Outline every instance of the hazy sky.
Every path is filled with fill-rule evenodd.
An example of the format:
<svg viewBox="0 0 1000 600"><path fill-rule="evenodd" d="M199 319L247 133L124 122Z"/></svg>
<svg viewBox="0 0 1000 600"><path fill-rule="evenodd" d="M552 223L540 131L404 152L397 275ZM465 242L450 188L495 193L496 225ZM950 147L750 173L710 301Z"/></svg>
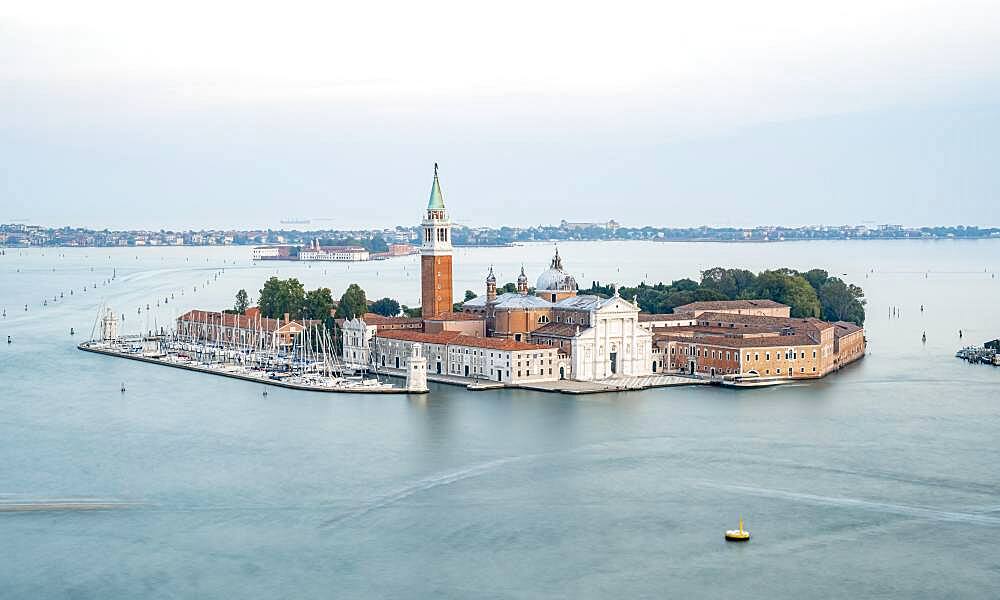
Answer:
<svg viewBox="0 0 1000 600"><path fill-rule="evenodd" d="M546 2L168 2L151 9L133 1L0 3L0 222L22 219L45 225L175 228L276 226L283 217L329 218L328 227L385 226L419 221L429 190L432 164L439 161L446 201L455 221L470 225L526 225L614 218L627 225L710 225L882 223L1000 225L1000 1L954 1Z"/></svg>

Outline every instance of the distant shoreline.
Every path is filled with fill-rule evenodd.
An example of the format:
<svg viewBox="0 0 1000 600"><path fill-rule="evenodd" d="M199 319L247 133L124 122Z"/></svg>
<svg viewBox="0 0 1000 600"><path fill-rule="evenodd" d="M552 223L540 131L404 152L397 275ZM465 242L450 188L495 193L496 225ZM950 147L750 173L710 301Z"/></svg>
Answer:
<svg viewBox="0 0 1000 600"><path fill-rule="evenodd" d="M757 239L741 240L705 238L677 239L557 239L529 240L500 244L455 244L452 248L503 248L542 244L599 243L648 243L663 244L686 243L737 244L773 244L796 243L837 242L948 242L994 240L1000 240L1000 236L966 236L962 237L887 237L865 238L830 238L761 240ZM267 244L162 244L127 246L117 245L90 245L68 244L34 245L0 245L0 250L61 249L73 248L90 249L118 249L141 250L200 248L250 248ZM283 259L267 258L255 262L314 262L318 264L325 262L370 262L366 261L300 261L293 259ZM388 260L395 257L372 259L370 261ZM404 256L415 256L419 253L412 253Z"/></svg>
<svg viewBox="0 0 1000 600"><path fill-rule="evenodd" d="M606 241L769 243L796 241L831 241L930 239L937 240L968 239L1000 239L1000 228L960 225L951 226L907 227L896 224L872 225L823 225L792 227L765 225L746 227L628 227L612 220L599 223L571 223L564 221L558 225L473 227L454 225L450 241L454 247L474 247L497 248L520 244L583 241L595 242ZM419 225L399 225L391 227L360 229L265 229L98 230L81 227L46 227L21 223L0 224L0 248L49 247L141 247L284 246L359 247L373 254L390 252L391 247L399 245L418 246L424 233Z"/></svg>

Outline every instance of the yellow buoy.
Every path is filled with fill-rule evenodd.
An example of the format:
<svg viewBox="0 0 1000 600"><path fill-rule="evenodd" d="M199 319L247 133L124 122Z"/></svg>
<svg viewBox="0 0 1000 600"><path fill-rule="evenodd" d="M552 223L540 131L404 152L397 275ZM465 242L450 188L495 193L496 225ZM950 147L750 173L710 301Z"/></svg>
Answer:
<svg viewBox="0 0 1000 600"><path fill-rule="evenodd" d="M727 530L725 533L725 537L726 541L741 542L749 541L750 537L750 532L744 530L742 518L739 518L739 530Z"/></svg>

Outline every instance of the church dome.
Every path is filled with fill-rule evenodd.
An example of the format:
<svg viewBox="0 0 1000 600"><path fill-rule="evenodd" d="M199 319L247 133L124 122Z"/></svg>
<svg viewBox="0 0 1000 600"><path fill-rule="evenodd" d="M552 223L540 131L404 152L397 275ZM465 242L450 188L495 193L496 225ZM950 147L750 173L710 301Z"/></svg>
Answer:
<svg viewBox="0 0 1000 600"><path fill-rule="evenodd" d="M563 270L561 259L556 248L555 254L551 262L550 268L542 273L537 280L535 288L540 291L575 291L579 288L574 277Z"/></svg>

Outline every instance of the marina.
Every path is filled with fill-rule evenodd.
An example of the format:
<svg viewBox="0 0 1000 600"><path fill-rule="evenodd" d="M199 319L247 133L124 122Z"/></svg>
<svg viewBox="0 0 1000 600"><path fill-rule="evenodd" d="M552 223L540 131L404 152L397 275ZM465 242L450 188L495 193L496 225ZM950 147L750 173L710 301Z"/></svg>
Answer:
<svg viewBox="0 0 1000 600"><path fill-rule="evenodd" d="M972 346L967 346L958 351L955 356L972 364L984 364L994 366L1000 366L1000 340L994 340L978 347Z"/></svg>
<svg viewBox="0 0 1000 600"><path fill-rule="evenodd" d="M412 390L382 382L375 378L324 375L319 373L289 374L240 366L232 363L200 363L182 351L168 351L149 354L129 350L125 347L94 341L87 341L76 346L81 350L113 357L132 360L247 381L290 389L313 392L362 394L414 394L427 393L427 390Z"/></svg>
<svg viewBox="0 0 1000 600"><path fill-rule="evenodd" d="M142 336L121 336L118 329L119 318L110 307L102 307L93 328L100 331L100 337L77 344L80 350L105 355L303 391L335 393L390 394L427 393L426 375L420 372L421 364L419 355L412 359L405 375L406 385L402 387L381 381L377 373L357 368L346 369L337 358L333 342L328 333L315 324L290 322L276 329L268 330L264 326L271 319L257 319L251 336L235 337L233 325L241 319L231 314L228 329L221 313L217 321L210 321L204 312L202 322L185 322L187 336L176 330L168 332L162 328L159 333ZM127 391L123 383L121 392Z"/></svg>

